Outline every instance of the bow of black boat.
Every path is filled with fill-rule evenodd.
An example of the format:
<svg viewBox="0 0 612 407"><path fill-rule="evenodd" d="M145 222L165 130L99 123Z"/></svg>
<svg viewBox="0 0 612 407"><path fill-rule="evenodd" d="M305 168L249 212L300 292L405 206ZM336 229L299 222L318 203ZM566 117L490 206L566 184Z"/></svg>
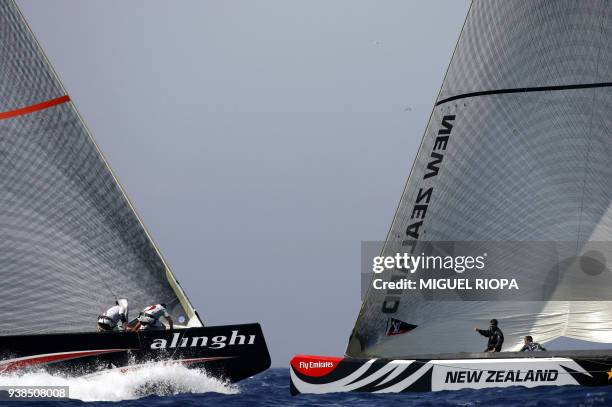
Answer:
<svg viewBox="0 0 612 407"><path fill-rule="evenodd" d="M60 371L78 375L87 374L106 369L135 369L147 363L156 362L179 363L190 368L199 368L216 377L232 382L241 380L266 370L270 365L270 357L260 324L249 324L203 327L155 331L70 333L9 336L0 337L0 372L9 372L42 367L49 371Z"/></svg>

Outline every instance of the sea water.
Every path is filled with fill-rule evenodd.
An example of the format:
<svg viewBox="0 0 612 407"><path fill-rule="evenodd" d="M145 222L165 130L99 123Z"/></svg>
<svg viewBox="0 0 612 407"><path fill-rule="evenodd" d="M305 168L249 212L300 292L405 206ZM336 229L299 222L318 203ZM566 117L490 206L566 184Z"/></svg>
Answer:
<svg viewBox="0 0 612 407"><path fill-rule="evenodd" d="M589 388L573 386L557 387L490 389L384 395L363 394L357 393L289 396L289 369L273 369L232 386L210 377L201 371L188 369L178 365L153 364L142 369L127 372L111 371L80 378L72 378L40 372L21 375L0 375L0 385L51 385L70 386L70 394L75 400L56 402L44 401L34 402L9 402L4 405L13 406L130 406L134 407L185 406L293 406L328 405L339 406L409 406L518 406L522 407L551 406L612 406L612 387Z"/></svg>

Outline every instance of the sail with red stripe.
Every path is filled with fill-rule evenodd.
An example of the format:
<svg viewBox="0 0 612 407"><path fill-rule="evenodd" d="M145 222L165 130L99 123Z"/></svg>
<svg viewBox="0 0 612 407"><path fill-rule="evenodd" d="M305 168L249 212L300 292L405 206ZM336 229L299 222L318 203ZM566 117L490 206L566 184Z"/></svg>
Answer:
<svg viewBox="0 0 612 407"><path fill-rule="evenodd" d="M102 154L13 0L0 3L0 152L0 273L3 310L0 320L0 335L14 335L46 332L95 331L96 317L114 303L116 298L128 298L132 310L142 309L152 303L165 303L173 319L182 325L200 326L201 322Z"/></svg>

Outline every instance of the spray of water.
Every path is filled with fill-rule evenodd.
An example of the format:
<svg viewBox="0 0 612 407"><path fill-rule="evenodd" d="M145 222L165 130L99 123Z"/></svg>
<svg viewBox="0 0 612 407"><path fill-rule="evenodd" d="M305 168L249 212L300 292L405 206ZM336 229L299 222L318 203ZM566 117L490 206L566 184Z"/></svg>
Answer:
<svg viewBox="0 0 612 407"><path fill-rule="evenodd" d="M86 401L117 401L135 399L152 395L164 396L185 393L201 393L214 392L226 394L233 394L238 393L238 388L211 377L203 371L195 369L188 369L184 366L165 362L158 362L144 365L128 370L117 369L109 370L87 376L73 377L56 374L50 374L44 371L21 373L4 374L0 375L0 386L69 386L70 398Z"/></svg>

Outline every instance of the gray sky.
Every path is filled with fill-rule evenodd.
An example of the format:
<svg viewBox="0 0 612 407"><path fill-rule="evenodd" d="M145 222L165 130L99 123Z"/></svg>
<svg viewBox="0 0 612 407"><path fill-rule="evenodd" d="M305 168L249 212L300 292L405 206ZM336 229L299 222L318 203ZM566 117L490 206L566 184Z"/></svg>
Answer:
<svg viewBox="0 0 612 407"><path fill-rule="evenodd" d="M469 5L467 1L180 1L47 1L19 0L23 12L169 263L207 324L261 322L275 366L285 366L295 353L342 355L359 308L360 240L384 240Z"/></svg>

